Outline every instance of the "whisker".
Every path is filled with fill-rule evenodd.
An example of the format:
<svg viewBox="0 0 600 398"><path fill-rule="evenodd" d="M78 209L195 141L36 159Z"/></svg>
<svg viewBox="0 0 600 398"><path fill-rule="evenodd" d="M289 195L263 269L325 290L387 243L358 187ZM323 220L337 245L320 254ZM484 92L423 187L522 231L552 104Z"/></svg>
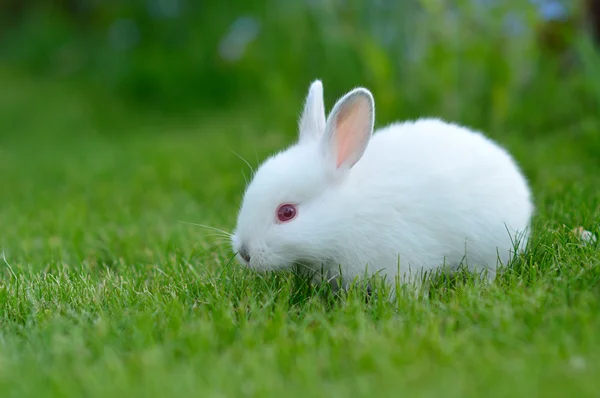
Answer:
<svg viewBox="0 0 600 398"><path fill-rule="evenodd" d="M234 151L230 149L233 154L235 155L244 162L247 164L250 169L252 173L253 176L254 174L254 169L250 163L244 158L240 155Z"/></svg>
<svg viewBox="0 0 600 398"><path fill-rule="evenodd" d="M178 222L190 225L201 227L215 231L225 234L227 237L231 237L233 234L230 233L221 229L202 224L194 223L183 221L178 221Z"/></svg>
<svg viewBox="0 0 600 398"><path fill-rule="evenodd" d="M225 252L229 252L229 248L224 247L220 247L219 248L220 244L214 244L207 247L203 247L202 249L197 251L188 261L190 263L202 256L205 256L215 254L219 256L226 256ZM216 251L213 249L217 249Z"/></svg>
<svg viewBox="0 0 600 398"><path fill-rule="evenodd" d="M223 250L230 249L222 246L224 246L224 243L217 242L206 247L202 250L204 254L205 254L210 251L213 251L213 249L218 248Z"/></svg>
<svg viewBox="0 0 600 398"><path fill-rule="evenodd" d="M217 234L218 233L212 234L201 235L206 238L211 238L216 237L224 240L225 241L229 241L230 237L221 233Z"/></svg>

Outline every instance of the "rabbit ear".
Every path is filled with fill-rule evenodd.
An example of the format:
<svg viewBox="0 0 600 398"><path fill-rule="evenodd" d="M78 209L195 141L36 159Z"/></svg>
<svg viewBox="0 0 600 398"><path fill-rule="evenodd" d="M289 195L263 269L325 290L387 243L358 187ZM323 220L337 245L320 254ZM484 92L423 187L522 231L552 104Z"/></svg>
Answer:
<svg viewBox="0 0 600 398"><path fill-rule="evenodd" d="M318 139L323 133L325 129L326 120L323 96L323 86L320 80L315 80L311 85L306 99L304 109L299 124L299 141L302 143L312 141Z"/></svg>
<svg viewBox="0 0 600 398"><path fill-rule="evenodd" d="M372 135L374 126L374 101L370 92L363 88L357 88L348 93L338 101L329 115L322 140L322 149L328 161L338 169L350 169L362 157Z"/></svg>

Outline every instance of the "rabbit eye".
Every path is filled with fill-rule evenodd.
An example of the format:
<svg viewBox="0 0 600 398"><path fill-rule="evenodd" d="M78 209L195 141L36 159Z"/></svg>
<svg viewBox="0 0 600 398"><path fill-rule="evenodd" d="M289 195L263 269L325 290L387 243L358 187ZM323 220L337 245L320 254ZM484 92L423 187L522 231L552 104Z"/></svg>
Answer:
<svg viewBox="0 0 600 398"><path fill-rule="evenodd" d="M277 211L277 217L280 222L287 222L291 220L296 216L297 212L296 208L294 205L290 204L284 204L280 205Z"/></svg>

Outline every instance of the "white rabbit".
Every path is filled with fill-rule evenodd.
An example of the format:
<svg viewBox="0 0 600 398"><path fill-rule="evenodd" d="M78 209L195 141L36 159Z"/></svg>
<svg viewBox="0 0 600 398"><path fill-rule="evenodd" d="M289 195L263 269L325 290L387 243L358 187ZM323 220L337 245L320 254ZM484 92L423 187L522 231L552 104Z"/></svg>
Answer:
<svg viewBox="0 0 600 398"><path fill-rule="evenodd" d="M485 271L488 279L493 280L498 264L506 264L526 245L533 209L530 188L515 162L505 150L478 132L436 119L426 119L390 125L374 133L374 101L370 91L357 87L338 100L326 120L322 84L317 79L310 87L299 125L299 142L287 149L269 158L259 167L245 193L232 243L240 262L257 271L286 269L301 264L336 280L346 287L355 278L377 273L392 282L398 278L401 283L412 282L419 284L422 272L447 267L451 270L463 265L472 271Z"/></svg>

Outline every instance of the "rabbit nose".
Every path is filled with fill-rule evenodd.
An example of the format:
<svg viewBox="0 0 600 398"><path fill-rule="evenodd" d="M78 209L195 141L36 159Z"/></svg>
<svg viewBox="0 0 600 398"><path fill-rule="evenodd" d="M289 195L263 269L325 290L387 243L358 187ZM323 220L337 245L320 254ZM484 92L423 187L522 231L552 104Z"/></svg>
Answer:
<svg viewBox="0 0 600 398"><path fill-rule="evenodd" d="M244 245L242 245L239 251L239 255L248 263L250 262L251 258L251 257L246 246Z"/></svg>

